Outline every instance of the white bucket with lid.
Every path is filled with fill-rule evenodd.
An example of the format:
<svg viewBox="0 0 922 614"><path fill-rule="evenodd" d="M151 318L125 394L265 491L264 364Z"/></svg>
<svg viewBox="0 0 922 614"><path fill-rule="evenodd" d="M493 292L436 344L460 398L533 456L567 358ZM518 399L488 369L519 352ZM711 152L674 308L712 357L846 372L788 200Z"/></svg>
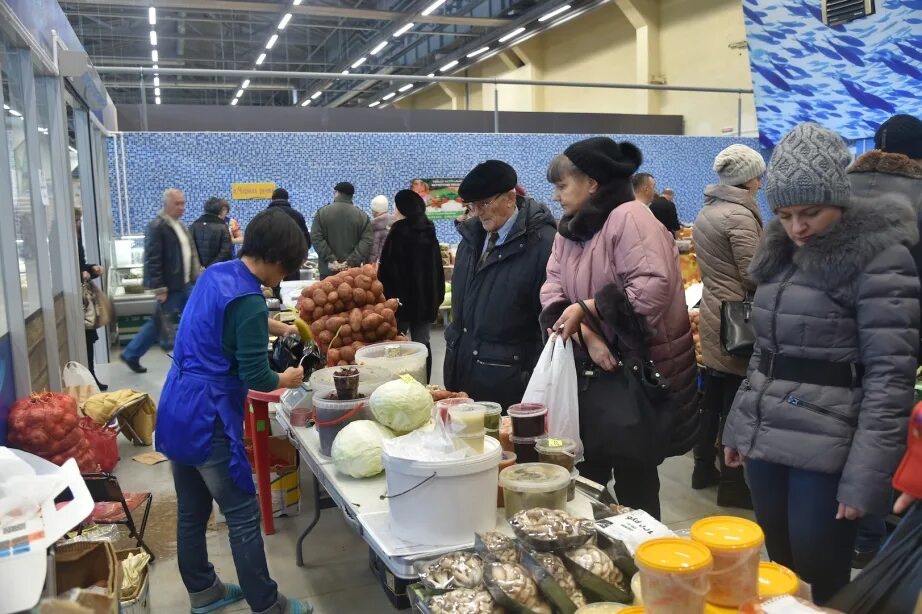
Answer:
<svg viewBox="0 0 922 614"><path fill-rule="evenodd" d="M499 441L487 437L484 441L484 454L457 460L435 461L419 461L394 457L384 451L382 455L387 484L391 531L399 538L410 543L437 546L449 546L471 543L474 533L494 530L496 523L496 495L498 483L498 467L502 452Z"/></svg>
<svg viewBox="0 0 922 614"><path fill-rule="evenodd" d="M428 352L426 346L420 343L407 341L406 342L388 341L365 346L357 350L355 356L355 360L358 365L369 365L384 368L397 375L409 374L422 384L427 386L426 363Z"/></svg>

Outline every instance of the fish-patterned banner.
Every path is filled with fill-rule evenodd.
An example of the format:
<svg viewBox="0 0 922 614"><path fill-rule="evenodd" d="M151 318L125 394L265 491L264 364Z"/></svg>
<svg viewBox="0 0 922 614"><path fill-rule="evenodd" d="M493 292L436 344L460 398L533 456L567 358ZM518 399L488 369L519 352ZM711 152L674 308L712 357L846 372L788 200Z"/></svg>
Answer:
<svg viewBox="0 0 922 614"><path fill-rule="evenodd" d="M797 122L814 121L836 131L846 139L857 140L873 136L879 125L893 114L906 113L922 117L922 0L876 0L877 12L873 15L831 29L822 22L821 0L743 0L761 145L771 149Z"/></svg>

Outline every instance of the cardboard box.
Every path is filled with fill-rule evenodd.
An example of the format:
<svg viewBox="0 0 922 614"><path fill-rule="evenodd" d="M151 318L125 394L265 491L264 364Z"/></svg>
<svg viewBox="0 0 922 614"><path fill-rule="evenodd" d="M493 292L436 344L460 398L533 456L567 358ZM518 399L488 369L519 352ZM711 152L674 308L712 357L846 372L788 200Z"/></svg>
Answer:
<svg viewBox="0 0 922 614"><path fill-rule="evenodd" d="M104 590L109 603L105 610L118 614L121 580L121 567L111 542L102 541L98 542L79 542L61 545L55 548L55 564L56 590L59 595L71 589L83 589L98 587Z"/></svg>
<svg viewBox="0 0 922 614"><path fill-rule="evenodd" d="M144 569L141 575L141 581L138 587L134 590L130 592L123 592L120 596L120 610L121 614L150 614L150 610L148 565ZM133 548L124 550L117 551L116 554L120 567L123 560L134 554L139 554L144 551L140 548Z"/></svg>

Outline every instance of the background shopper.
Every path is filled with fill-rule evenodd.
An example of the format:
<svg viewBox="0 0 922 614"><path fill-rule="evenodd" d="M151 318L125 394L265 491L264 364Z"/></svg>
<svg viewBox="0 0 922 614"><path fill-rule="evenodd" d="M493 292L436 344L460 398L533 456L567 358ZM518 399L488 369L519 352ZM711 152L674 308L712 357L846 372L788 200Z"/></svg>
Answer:
<svg viewBox="0 0 922 614"><path fill-rule="evenodd" d="M295 222L305 238L308 252L311 247L311 235L306 225L305 219L303 215L291 205L289 198L289 193L283 188L277 188L274 191L267 209L277 208L285 213ZM287 275L284 281L296 281L300 279L300 266L299 269Z"/></svg>
<svg viewBox="0 0 922 614"><path fill-rule="evenodd" d="M143 285L155 294L157 303L154 316L146 322L121 353L121 360L136 373L143 373L148 370L140 365L139 360L159 338L163 346L172 341L165 338L164 320L176 317L181 314L191 291L192 286L201 269L191 233L180 220L185 210L186 198L181 190L170 188L163 193L163 208L149 224L145 236L144 269Z"/></svg>
<svg viewBox="0 0 922 614"><path fill-rule="evenodd" d="M611 433L592 426L599 423L598 411L617 411L615 399L601 401L607 406L586 406L586 395L581 395L580 435L585 447L585 460L578 468L583 476L605 485L614 476L616 493L621 504L646 511L658 519L660 515L658 465L666 455L687 452L696 435L694 351L675 242L641 202L635 200L630 178L643 161L640 150L630 143L617 143L608 137L597 137L574 143L551 163L547 178L555 185L555 197L564 210L547 269L547 280L541 290L541 326L576 340L577 372L619 369L619 359L609 348L616 342L629 355L647 355L671 383L672 395L663 411L674 415L671 434L666 432L658 462L628 457L610 445ZM604 326L605 339L595 334L585 323L584 311L577 301L583 301ZM581 379L581 387L588 391L594 383L592 378ZM646 326L629 327L628 320L641 320Z"/></svg>
<svg viewBox="0 0 922 614"><path fill-rule="evenodd" d="M372 216L371 220L373 235L373 246L368 258L368 263L376 263L380 258L389 229L394 220L392 216L388 214L389 203L386 196L378 195L372 201L371 206Z"/></svg>
<svg viewBox="0 0 922 614"><path fill-rule="evenodd" d="M813 598L821 605L849 581L857 518L866 513L882 514L887 511L890 480L904 449L907 419L911 408L919 337L919 279L908 248L918 240L914 212L904 200L868 202L851 198L846 169L851 156L840 136L816 124L799 124L774 148L764 186L770 206L778 216L766 225L764 240L749 269L758 287L754 299L754 323L757 339L748 374L729 415L723 437L727 465L745 464L756 516L765 533L769 557L790 568L813 587Z"/></svg>
<svg viewBox="0 0 922 614"><path fill-rule="evenodd" d="M656 195L650 205L650 210L654 216L670 233L674 238L682 227L677 212L676 206L672 200L664 195Z"/></svg>
<svg viewBox="0 0 922 614"><path fill-rule="evenodd" d="M445 296L445 281L440 249L433 223L425 216L425 203L417 193L411 190L401 190L395 197L395 205L404 218L395 222L384 243L378 270L378 279L383 285L386 298L399 298L400 304L396 315L399 329L409 335L412 341L424 344L430 351L430 330ZM431 350L427 356L427 378L431 377Z"/></svg>
<svg viewBox="0 0 922 614"><path fill-rule="evenodd" d="M749 274L749 266L759 244L763 223L756 198L765 169L765 162L758 152L743 145L731 145L716 156L713 167L719 178L719 183L707 186L704 193L704 205L695 222L693 237L704 288L700 308L700 331L703 360L707 370L704 397L701 403L701 431L699 441L695 448L695 463L692 479L692 489L699 489L718 484L718 505L751 508L751 502L742 469L725 467L720 453L721 471L715 469L720 431L746 373L748 359L724 354L720 344L721 303L725 301L741 301L753 292L756 286Z"/></svg>
<svg viewBox="0 0 922 614"><path fill-rule="evenodd" d="M343 182L336 185L334 192L334 202L320 209L314 218L311 233L314 248L318 255L319 268L322 279L344 268L360 266L366 262L373 246L373 229L368 215L353 205L354 187L351 183Z"/></svg>
<svg viewBox="0 0 922 614"><path fill-rule="evenodd" d="M271 391L280 387L295 388L303 382L303 368L290 368L281 374L271 372L265 347L269 336L268 311L260 288L277 286L283 277L301 266L308 250L304 236L295 223L281 211L272 209L259 213L248 226L240 259L219 263L207 269L191 295L176 340L173 362L160 398L156 431L156 448L170 459L177 499L177 551L180 574L191 599L192 613L210 612L245 598L254 613L274 614L310 612L310 608L280 595L267 567L260 525L260 512L242 437L243 411L247 390ZM222 583L208 559L206 531L214 500L227 520L231 549L240 586Z"/></svg>
<svg viewBox="0 0 922 614"><path fill-rule="evenodd" d="M452 278L452 322L445 331L446 347L444 377L446 389L467 392L471 398L498 403L505 408L521 401L531 372L536 364L543 345L538 319L541 308L539 294L556 227L555 221L548 208L530 198L518 197L515 192L517 177L515 170L503 161L489 160L475 167L464 179L459 189L460 196L477 216L455 224L461 237Z"/></svg>
<svg viewBox="0 0 922 614"><path fill-rule="evenodd" d="M91 280L99 277L102 273L102 267L97 264L88 264L86 261L85 249L82 234L82 208L76 206L74 209L76 228L76 237L78 249L78 257L82 283L92 283ZM98 378L95 372L94 347L95 342L99 340L99 336L96 328L85 328L85 334L87 354L87 365L88 369L92 374L100 391L108 391L108 385L101 383Z"/></svg>
<svg viewBox="0 0 922 614"><path fill-rule="evenodd" d="M223 262L233 258L233 246L230 232L225 222L225 218L229 209L229 204L224 198L212 197L207 200L204 206L204 213L192 224L191 231L201 267L205 268L217 262Z"/></svg>

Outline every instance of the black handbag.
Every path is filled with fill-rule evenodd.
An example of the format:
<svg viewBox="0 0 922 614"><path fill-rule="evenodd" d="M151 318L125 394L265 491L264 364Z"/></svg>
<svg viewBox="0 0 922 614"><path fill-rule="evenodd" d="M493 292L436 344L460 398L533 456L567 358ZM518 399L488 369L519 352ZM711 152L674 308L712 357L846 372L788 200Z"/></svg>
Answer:
<svg viewBox="0 0 922 614"><path fill-rule="evenodd" d="M613 355L621 362L621 367L615 371L606 371L591 361L577 365L580 424L580 435L584 444L586 461L592 464L603 463L617 464L621 459L647 464L659 464L665 457L669 447L674 416L665 403L670 391L670 384L649 359L645 343L639 355L629 356L619 349L617 339L613 345L608 340L596 316L580 301L584 314L584 323L605 341ZM580 337L583 347L587 347L580 332Z"/></svg>
<svg viewBox="0 0 922 614"><path fill-rule="evenodd" d="M748 296L742 301L722 301L720 309L720 344L722 353L726 355L748 358L752 355L756 337L752 319L752 296Z"/></svg>

